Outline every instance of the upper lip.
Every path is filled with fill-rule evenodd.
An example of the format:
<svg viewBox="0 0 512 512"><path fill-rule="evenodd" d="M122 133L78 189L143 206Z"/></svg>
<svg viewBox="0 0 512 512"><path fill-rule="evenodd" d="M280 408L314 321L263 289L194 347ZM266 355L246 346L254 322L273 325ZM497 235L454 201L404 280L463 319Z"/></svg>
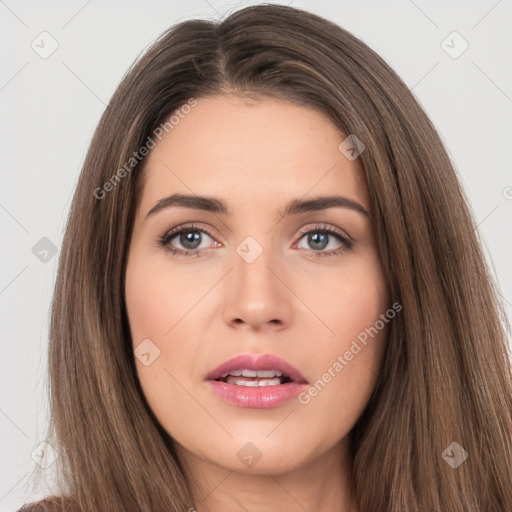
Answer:
<svg viewBox="0 0 512 512"><path fill-rule="evenodd" d="M245 354L241 354L230 359L224 362L207 374L206 380L215 380L221 378L222 375L233 370L276 370L285 374L293 381L300 383L308 383L299 371L288 362L277 356L270 354L259 355Z"/></svg>

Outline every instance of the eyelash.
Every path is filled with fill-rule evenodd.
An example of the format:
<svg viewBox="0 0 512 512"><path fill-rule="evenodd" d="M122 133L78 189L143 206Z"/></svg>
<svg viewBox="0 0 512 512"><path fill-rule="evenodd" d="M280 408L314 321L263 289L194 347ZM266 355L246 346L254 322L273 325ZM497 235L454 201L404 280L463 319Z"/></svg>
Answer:
<svg viewBox="0 0 512 512"><path fill-rule="evenodd" d="M187 250L177 249L170 246L170 241L182 233L197 232L205 233L213 239L213 235L207 230L194 224L191 224L171 229L158 239L157 243L159 247L163 248L175 256L200 256L201 249L191 250ZM310 251L319 257L330 256L337 256L351 249L353 245L353 241L340 230L328 226L324 224L318 224L300 232L299 241L306 235L312 233L319 233L331 235L337 238L342 243L342 247L329 251Z"/></svg>

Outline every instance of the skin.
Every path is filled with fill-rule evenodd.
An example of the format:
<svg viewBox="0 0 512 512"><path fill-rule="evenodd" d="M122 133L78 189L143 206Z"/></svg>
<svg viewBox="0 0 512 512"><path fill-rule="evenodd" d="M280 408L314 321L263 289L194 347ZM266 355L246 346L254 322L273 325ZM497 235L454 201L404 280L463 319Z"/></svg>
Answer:
<svg viewBox="0 0 512 512"><path fill-rule="evenodd" d="M272 409L243 408L222 401L206 384L205 375L225 360L242 353L278 355L296 367L310 384L316 382L349 348L363 330L373 325L391 305L370 218L349 208L337 207L282 218L279 214L290 200L338 194L358 202L370 212L370 201L358 159L350 162L337 147L346 138L327 118L312 109L269 97L249 101L233 94L198 99L198 104L157 144L146 161L144 184L137 211L128 257L126 280L126 302L134 348L148 338L161 352L147 367L136 358L137 371L146 399L164 429L171 435L195 495L194 506L201 512L337 510L357 511L350 491L349 432L364 409L374 389L387 338L387 324L305 405L295 399ZM211 196L224 200L232 212L231 216L174 206L144 218L160 199L175 193ZM157 243L169 230L191 222L210 231L211 236L200 231L201 240L195 256L175 256ZM314 245L300 230L319 224L340 229L354 241L352 248L331 256L318 256L344 246L335 236L329 235L327 246ZM254 262L248 263L235 250L248 235L254 238L264 251ZM253 466L247 468L236 454L250 441L262 456ZM168 245L193 252L185 236L176 235Z"/></svg>

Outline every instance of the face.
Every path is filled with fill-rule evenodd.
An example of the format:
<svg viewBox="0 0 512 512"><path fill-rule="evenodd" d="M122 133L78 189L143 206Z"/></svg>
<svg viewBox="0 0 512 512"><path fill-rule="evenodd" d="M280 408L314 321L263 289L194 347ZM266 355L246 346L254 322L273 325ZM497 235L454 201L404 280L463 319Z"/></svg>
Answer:
<svg viewBox="0 0 512 512"><path fill-rule="evenodd" d="M338 147L346 137L317 111L280 100L264 98L252 102L228 95L201 99L152 150L146 162L144 184L137 212L128 258L126 278L126 301L138 374L145 397L163 427L174 440L180 456L239 472L280 474L312 463L347 446L348 434L365 407L374 388L385 345L389 314L388 294L369 214L371 207L358 158L352 161ZM332 196L343 198L325 205L309 201ZM177 201L175 194L192 198ZM246 357L229 363L236 355Z"/></svg>

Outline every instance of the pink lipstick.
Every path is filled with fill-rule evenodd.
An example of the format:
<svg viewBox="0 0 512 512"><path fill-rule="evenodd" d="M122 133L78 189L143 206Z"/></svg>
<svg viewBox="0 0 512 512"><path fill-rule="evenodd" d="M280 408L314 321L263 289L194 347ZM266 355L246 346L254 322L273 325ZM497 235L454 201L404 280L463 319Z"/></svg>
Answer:
<svg viewBox="0 0 512 512"><path fill-rule="evenodd" d="M213 392L223 400L239 407L262 408L269 408L276 407L292 399L305 389L308 383L299 371L286 361L276 356L268 354L258 356L249 354L245 354L234 357L223 363L209 373L206 378Z"/></svg>

